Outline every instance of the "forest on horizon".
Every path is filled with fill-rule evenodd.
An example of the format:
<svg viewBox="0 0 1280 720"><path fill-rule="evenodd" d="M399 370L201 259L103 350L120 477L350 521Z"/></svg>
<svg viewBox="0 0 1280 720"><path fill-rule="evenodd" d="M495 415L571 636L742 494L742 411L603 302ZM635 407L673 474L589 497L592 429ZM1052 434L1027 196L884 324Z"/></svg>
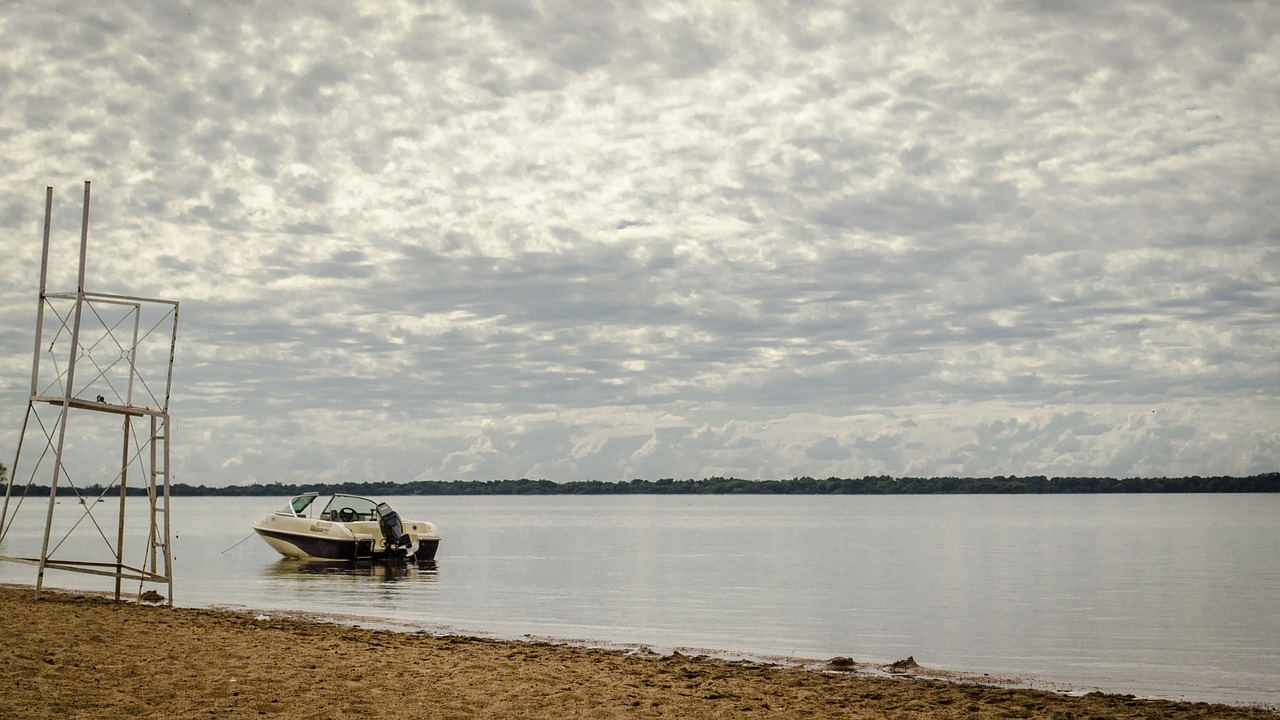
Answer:
<svg viewBox="0 0 1280 720"><path fill-rule="evenodd" d="M465 481L355 482L300 484L275 483L214 487L176 483L169 488L172 496L292 496L306 492L339 493L367 496L398 495L596 495L651 494L891 495L962 494L1094 494L1139 493L1280 493L1280 472L1239 477L1233 476L1158 478L1064 477L1028 476L897 478L885 475L856 478L822 478L802 477L774 480L753 480L718 476L699 480L666 478L653 481L638 479L616 482L592 480L559 482L528 478L485 481ZM101 495L104 488L93 485L78 490L83 495ZM48 493L48 487L28 486L25 494ZM58 495L75 495L76 490L60 485ZM145 494L145 488L130 486L128 494Z"/></svg>

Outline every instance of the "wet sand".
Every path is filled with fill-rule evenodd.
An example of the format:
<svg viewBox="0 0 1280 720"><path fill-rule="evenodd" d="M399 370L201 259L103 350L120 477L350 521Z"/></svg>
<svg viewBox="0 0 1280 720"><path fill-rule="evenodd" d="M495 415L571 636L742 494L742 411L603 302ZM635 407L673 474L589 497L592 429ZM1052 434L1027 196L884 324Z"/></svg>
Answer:
<svg viewBox="0 0 1280 720"><path fill-rule="evenodd" d="M679 654L667 656L569 645L357 628L349 625L221 610L177 608L117 602L94 596L47 592L37 601L31 588L0 586L0 717L28 719L221 718L567 718L1239 718L1280 717L1260 709L1093 694L1076 696L918 677L924 670L906 663L897 676L870 677L857 664L838 660L820 668L800 668Z"/></svg>

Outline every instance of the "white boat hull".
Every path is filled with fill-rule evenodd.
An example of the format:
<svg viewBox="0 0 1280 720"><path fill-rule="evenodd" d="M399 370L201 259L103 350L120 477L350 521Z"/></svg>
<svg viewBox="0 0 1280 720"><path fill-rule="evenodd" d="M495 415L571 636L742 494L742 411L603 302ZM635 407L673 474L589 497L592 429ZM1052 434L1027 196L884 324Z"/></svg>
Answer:
<svg viewBox="0 0 1280 720"><path fill-rule="evenodd" d="M268 545L285 557L300 559L346 560L379 559L389 557L411 557L421 562L433 561L441 538L435 524L424 521L402 521L402 530L409 540L408 547L393 547L388 552L388 544L378 520L362 519L349 522L321 519L277 512L263 516L252 527Z"/></svg>

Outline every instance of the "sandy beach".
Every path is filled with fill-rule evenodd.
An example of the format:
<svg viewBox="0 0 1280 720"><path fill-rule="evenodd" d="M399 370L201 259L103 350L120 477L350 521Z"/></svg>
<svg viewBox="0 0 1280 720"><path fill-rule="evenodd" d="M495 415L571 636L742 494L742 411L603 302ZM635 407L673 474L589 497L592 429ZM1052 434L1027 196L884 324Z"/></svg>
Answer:
<svg viewBox="0 0 1280 720"><path fill-rule="evenodd" d="M11 718L286 718L562 718L566 717L627 718L1252 718L1280 716L1264 709L1148 700L1097 693L1081 696L921 678L917 667L887 678L847 671L858 666L840 659L821 668L799 668L682 654L661 655L540 642L507 641L419 632L368 629L306 619L221 610L172 608L111 601L97 596L47 592L37 601L31 588L0 586L0 628L6 643L0 654L0 716Z"/></svg>

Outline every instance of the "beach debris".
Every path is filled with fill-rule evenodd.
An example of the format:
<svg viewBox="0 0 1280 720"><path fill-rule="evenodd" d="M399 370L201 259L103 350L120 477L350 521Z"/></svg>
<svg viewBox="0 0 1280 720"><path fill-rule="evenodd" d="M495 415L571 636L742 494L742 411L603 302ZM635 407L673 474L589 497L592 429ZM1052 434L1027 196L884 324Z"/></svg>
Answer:
<svg viewBox="0 0 1280 720"><path fill-rule="evenodd" d="M265 614L262 614L255 616L254 620L263 621L270 621L271 617Z"/></svg>
<svg viewBox="0 0 1280 720"><path fill-rule="evenodd" d="M159 604L164 602L166 598L155 590L148 590L140 596L139 600L141 603L152 604Z"/></svg>
<svg viewBox="0 0 1280 720"><path fill-rule="evenodd" d="M828 660L827 667L832 670L841 671L851 671L855 669L856 663L852 658L841 656L837 656Z"/></svg>
<svg viewBox="0 0 1280 720"><path fill-rule="evenodd" d="M902 673L908 672L920 668L913 656L909 656L905 659L889 664L886 668L889 672Z"/></svg>

